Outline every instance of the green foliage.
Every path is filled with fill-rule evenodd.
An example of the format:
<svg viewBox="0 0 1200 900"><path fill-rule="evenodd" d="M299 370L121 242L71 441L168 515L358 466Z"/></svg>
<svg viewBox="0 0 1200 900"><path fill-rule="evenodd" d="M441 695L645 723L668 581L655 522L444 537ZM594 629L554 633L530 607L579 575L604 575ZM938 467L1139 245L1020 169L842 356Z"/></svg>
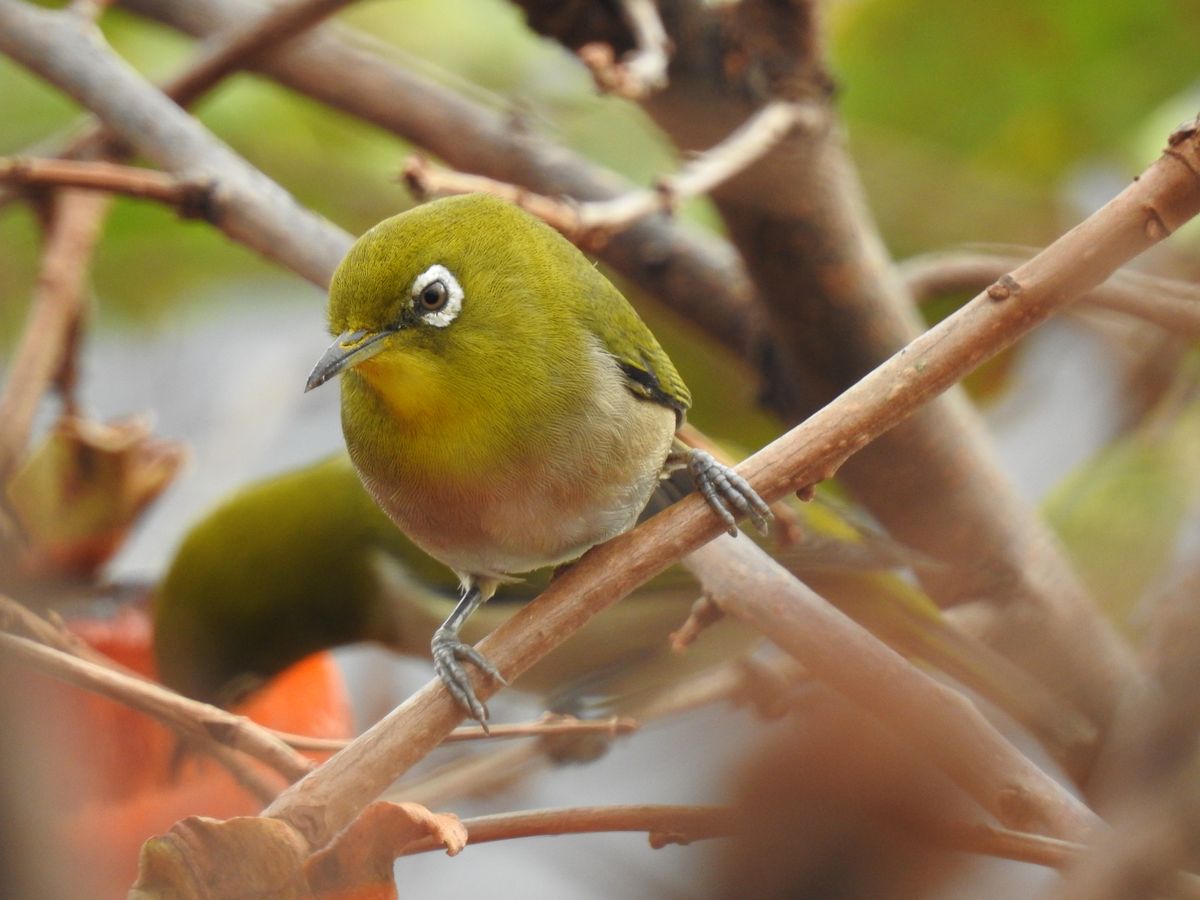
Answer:
<svg viewBox="0 0 1200 900"><path fill-rule="evenodd" d="M1115 620L1123 623L1152 582L1171 558L1182 517L1200 498L1200 469L1196 465L1200 436L1200 402L1195 401L1169 422L1155 422L1107 447L1063 481L1046 500L1043 512L1066 546L1091 591Z"/></svg>

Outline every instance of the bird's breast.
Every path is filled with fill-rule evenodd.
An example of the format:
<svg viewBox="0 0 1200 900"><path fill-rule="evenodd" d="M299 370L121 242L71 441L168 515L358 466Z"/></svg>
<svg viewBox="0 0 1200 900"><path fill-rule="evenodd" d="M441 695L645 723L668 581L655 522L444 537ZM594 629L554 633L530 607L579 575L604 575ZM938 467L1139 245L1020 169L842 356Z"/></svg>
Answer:
<svg viewBox="0 0 1200 900"><path fill-rule="evenodd" d="M601 358L588 389L573 404L508 421L481 407L467 421L429 420L407 428L379 394L348 416L344 397L343 418L348 447L370 493L401 529L427 552L460 573L479 575L517 574L575 559L587 549L631 527L655 487L667 455L675 428L675 411L632 395L614 363ZM356 440L355 431L373 438Z"/></svg>

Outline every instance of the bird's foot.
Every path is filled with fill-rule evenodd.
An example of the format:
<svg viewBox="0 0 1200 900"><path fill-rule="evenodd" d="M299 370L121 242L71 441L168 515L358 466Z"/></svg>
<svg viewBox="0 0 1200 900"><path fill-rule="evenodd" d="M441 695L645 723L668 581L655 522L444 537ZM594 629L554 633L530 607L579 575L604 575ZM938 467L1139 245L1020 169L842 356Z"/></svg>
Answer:
<svg viewBox="0 0 1200 900"><path fill-rule="evenodd" d="M491 678L506 686L507 682L496 667L474 647L461 641L455 629L440 627L434 634L431 647L435 671L439 678L456 701L477 721L486 728L488 713L486 705L478 699L462 662L470 662Z"/></svg>
<svg viewBox="0 0 1200 900"><path fill-rule="evenodd" d="M773 515L768 505L745 479L731 468L719 462L708 453L693 447L688 454L687 461L688 467L697 488L726 524L727 531L735 537L738 532L735 516L742 515L749 517L759 531L765 535L769 529L769 523Z"/></svg>

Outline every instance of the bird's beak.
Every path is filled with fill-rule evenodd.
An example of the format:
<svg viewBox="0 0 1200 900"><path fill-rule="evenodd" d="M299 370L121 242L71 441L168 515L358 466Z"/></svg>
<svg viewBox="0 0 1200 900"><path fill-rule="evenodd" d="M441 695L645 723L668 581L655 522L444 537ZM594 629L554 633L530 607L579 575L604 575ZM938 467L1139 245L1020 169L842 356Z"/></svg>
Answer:
<svg viewBox="0 0 1200 900"><path fill-rule="evenodd" d="M305 393L321 385L339 373L360 363L383 349L382 340L394 333L391 329L375 332L359 330L344 332L332 343L319 360L311 372L306 383Z"/></svg>

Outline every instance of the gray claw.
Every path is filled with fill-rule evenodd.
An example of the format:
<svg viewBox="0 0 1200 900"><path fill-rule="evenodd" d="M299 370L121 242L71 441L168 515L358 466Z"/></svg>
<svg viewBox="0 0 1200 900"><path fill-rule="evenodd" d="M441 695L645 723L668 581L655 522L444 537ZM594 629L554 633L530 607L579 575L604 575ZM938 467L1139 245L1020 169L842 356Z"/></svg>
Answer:
<svg viewBox="0 0 1200 900"><path fill-rule="evenodd" d="M497 668L472 646L460 641L456 632L450 629L440 628L434 633L431 646L435 672L455 700L477 721L484 725L488 717L487 707L476 695L466 672L460 661L470 662L490 677L507 686L506 681Z"/></svg>
<svg viewBox="0 0 1200 900"><path fill-rule="evenodd" d="M688 466L696 485L709 504L722 518L730 534L736 536L737 528L734 513L749 517L759 531L765 535L769 529L769 521L773 516L769 507L746 480L732 469L719 462L705 451L693 448L688 455Z"/></svg>

